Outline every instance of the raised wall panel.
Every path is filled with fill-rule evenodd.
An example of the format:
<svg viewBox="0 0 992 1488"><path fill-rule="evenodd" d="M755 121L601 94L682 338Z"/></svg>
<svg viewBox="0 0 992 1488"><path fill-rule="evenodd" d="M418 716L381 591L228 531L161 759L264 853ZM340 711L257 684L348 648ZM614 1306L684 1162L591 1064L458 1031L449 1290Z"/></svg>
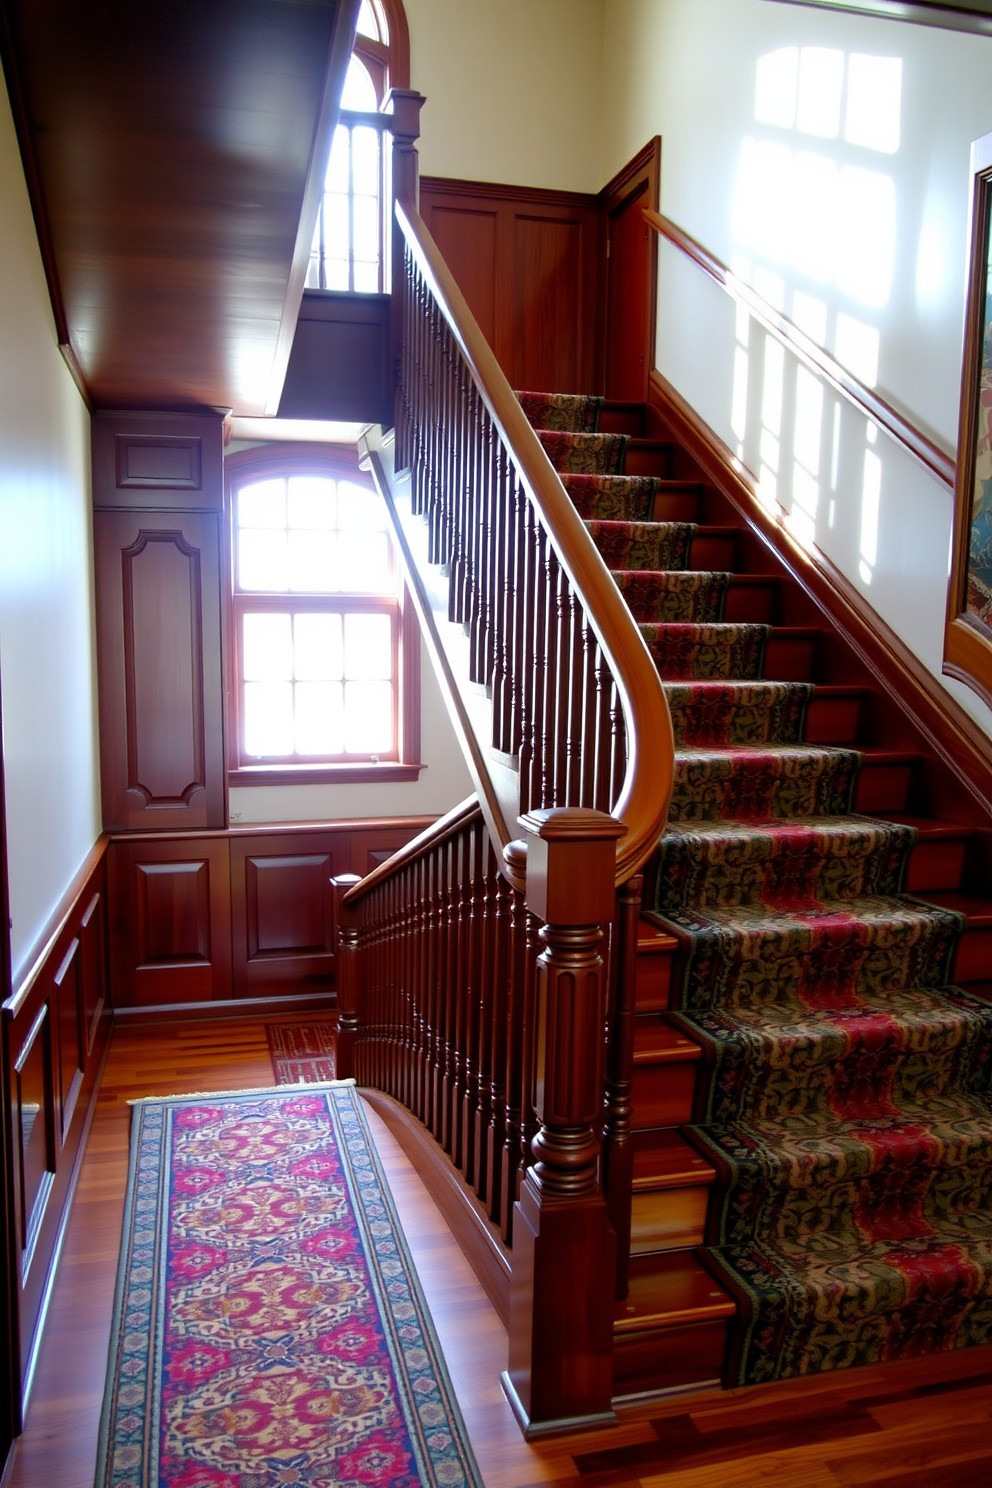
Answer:
<svg viewBox="0 0 992 1488"><path fill-rule="evenodd" d="M104 820L107 828L198 828L223 825L225 811L221 666L220 519L216 514L98 511L94 521L103 798Z"/></svg>
<svg viewBox="0 0 992 1488"><path fill-rule="evenodd" d="M58 1022L58 1053L60 1135L64 1138L70 1124L82 1083L86 1058L83 998L82 963L79 937L74 937L55 974L54 981Z"/></svg>
<svg viewBox="0 0 992 1488"><path fill-rule="evenodd" d="M225 839L207 837L186 842L172 839L115 842L112 847L110 888L114 929L112 967L114 1002L121 1007L222 1000L231 996L230 895L227 843Z"/></svg>
<svg viewBox="0 0 992 1488"><path fill-rule="evenodd" d="M498 215L495 210L479 210L436 204L428 207L428 227L490 346L495 346L497 324L496 303L496 276Z"/></svg>
<svg viewBox="0 0 992 1488"><path fill-rule="evenodd" d="M421 182L421 212L467 302L509 380L515 387L564 391L596 391L597 251L599 225L596 196L425 176Z"/></svg>
<svg viewBox="0 0 992 1488"><path fill-rule="evenodd" d="M106 909L105 896L96 892L89 901L80 922L80 933L82 944L82 1021L85 1043L85 1055L90 1055L98 1036L102 1017L107 1006L108 977L105 926Z"/></svg>
<svg viewBox="0 0 992 1488"><path fill-rule="evenodd" d="M334 976L333 901L330 880L347 865L349 835L347 830L316 834L231 838L232 938L233 972L236 995L249 996L330 989Z"/></svg>
<svg viewBox="0 0 992 1488"><path fill-rule="evenodd" d="M95 414L92 423L93 500L96 507L219 510L223 509L222 442L223 421L219 414L189 415L106 411Z"/></svg>
<svg viewBox="0 0 992 1488"><path fill-rule="evenodd" d="M574 390L582 387L584 369L582 364L584 296L583 221L517 214L514 219L514 331L508 375L513 386L553 390Z"/></svg>
<svg viewBox="0 0 992 1488"><path fill-rule="evenodd" d="M305 291L279 406L279 417L357 422L392 422L392 370L390 358L390 296L341 292Z"/></svg>

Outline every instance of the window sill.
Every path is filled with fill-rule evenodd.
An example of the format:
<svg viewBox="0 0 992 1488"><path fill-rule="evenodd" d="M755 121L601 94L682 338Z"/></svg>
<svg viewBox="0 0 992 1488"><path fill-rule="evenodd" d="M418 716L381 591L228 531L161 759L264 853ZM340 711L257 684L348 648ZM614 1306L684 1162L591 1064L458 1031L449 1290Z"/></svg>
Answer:
<svg viewBox="0 0 992 1488"><path fill-rule="evenodd" d="M271 786L400 783L417 781L421 771L427 767L421 763L390 762L330 765L263 765L234 768L227 773L229 786L267 785Z"/></svg>

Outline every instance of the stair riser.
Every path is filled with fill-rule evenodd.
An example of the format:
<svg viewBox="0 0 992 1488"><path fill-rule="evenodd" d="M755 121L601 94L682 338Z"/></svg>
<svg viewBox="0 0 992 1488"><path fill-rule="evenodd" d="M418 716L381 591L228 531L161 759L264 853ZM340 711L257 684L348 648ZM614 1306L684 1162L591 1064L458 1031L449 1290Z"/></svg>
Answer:
<svg viewBox="0 0 992 1488"><path fill-rule="evenodd" d="M636 1130L688 1124L692 1119L698 1063L668 1061L661 1064L646 1064L635 1068L633 1078L633 1111L632 1128Z"/></svg>
<svg viewBox="0 0 992 1488"><path fill-rule="evenodd" d="M768 624L774 621L778 586L776 579L743 584L736 578L731 584L724 607L723 619L728 622L746 622Z"/></svg>
<svg viewBox="0 0 992 1488"><path fill-rule="evenodd" d="M695 492L661 492L655 499L650 520L667 522L674 521L696 522L698 519L699 499Z"/></svg>
<svg viewBox="0 0 992 1488"><path fill-rule="evenodd" d="M709 1186L695 1185L633 1195L632 1207L631 1254L647 1254L667 1249L678 1249L703 1243L709 1193Z"/></svg>
<svg viewBox="0 0 992 1488"><path fill-rule="evenodd" d="M702 571L732 571L735 565L736 549L736 536L697 536L692 541L689 564L690 568Z"/></svg>
<svg viewBox="0 0 992 1488"><path fill-rule="evenodd" d="M633 439L628 448L624 470L626 475L639 475L656 476L667 479L671 473L671 446L664 442Z"/></svg>
<svg viewBox="0 0 992 1488"><path fill-rule="evenodd" d="M722 1319L703 1323L651 1329L629 1335L614 1336L613 1398L718 1382L722 1372L728 1329L728 1322Z"/></svg>
<svg viewBox="0 0 992 1488"><path fill-rule="evenodd" d="M930 842L922 841L915 845L910 858L904 888L906 893L925 893L929 891L960 889L964 869L966 845L963 840Z"/></svg>
<svg viewBox="0 0 992 1488"><path fill-rule="evenodd" d="M861 699L857 697L814 696L808 707L804 737L807 743L816 744L853 745L858 741L861 709Z"/></svg>
<svg viewBox="0 0 992 1488"><path fill-rule="evenodd" d="M854 809L861 814L871 814L875 812L899 812L907 808L912 777L912 766L908 764L874 764L867 760L860 770L856 788Z"/></svg>
<svg viewBox="0 0 992 1488"><path fill-rule="evenodd" d="M813 680L816 645L815 639L798 639L776 637L773 632L766 647L763 675L765 679L773 681L793 681L804 682Z"/></svg>
<svg viewBox="0 0 992 1488"><path fill-rule="evenodd" d="M958 946L953 979L958 985L992 979L992 926L972 929L966 929Z"/></svg>

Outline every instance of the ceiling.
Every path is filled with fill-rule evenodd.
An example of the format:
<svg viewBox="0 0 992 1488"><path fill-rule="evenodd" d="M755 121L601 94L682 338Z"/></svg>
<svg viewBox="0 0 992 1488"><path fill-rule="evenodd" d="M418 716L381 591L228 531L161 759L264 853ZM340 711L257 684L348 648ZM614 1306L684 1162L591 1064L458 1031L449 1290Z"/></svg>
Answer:
<svg viewBox="0 0 992 1488"><path fill-rule="evenodd" d="M0 46L62 349L92 407L177 408L208 405L255 417L276 412L296 323L324 167L352 42L358 0L17 0L0 0Z"/></svg>

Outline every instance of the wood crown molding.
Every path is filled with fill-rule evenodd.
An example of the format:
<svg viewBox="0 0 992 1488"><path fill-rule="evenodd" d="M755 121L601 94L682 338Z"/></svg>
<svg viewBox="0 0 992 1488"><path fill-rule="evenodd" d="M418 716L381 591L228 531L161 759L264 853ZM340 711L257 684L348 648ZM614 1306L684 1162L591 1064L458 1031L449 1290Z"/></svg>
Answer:
<svg viewBox="0 0 992 1488"><path fill-rule="evenodd" d="M825 554L802 547L785 526L785 513L775 518L758 498L756 484L731 451L669 382L655 368L650 377L650 401L668 427L684 443L707 477L731 501L742 517L780 559L819 608L825 612L865 665L889 688L934 751L988 815L992 798L992 741Z"/></svg>
<svg viewBox="0 0 992 1488"><path fill-rule="evenodd" d="M531 204L535 206L547 205L588 209L597 207L598 193L582 193L546 188L537 188L446 177L421 176L420 191L429 195L480 198L487 200L502 200Z"/></svg>

